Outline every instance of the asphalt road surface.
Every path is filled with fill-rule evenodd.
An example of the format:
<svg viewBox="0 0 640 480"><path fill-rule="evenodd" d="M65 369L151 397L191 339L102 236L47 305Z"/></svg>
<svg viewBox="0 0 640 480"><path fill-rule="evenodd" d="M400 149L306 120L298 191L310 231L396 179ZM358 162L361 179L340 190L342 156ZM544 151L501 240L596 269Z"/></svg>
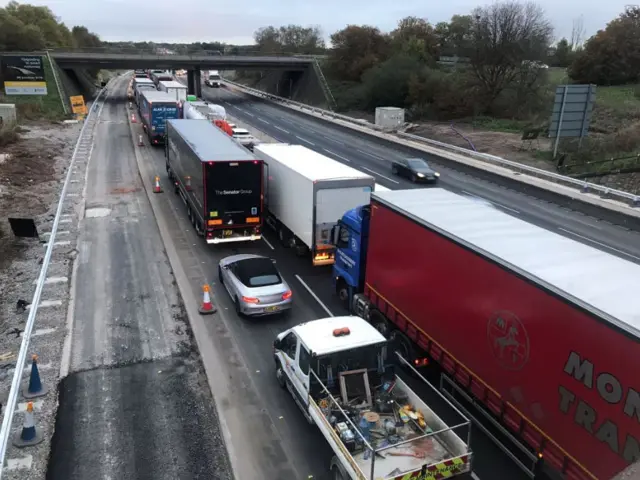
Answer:
<svg viewBox="0 0 640 480"><path fill-rule="evenodd" d="M308 424L289 394L276 384L272 350L273 339L279 332L305 321L335 315L347 314L331 291L331 268L312 267L310 259L301 259L280 245L273 234L267 230L264 240L232 246L209 246L195 234L188 220L184 203L174 193L166 174L161 173L161 182L164 193L158 197L163 203L163 212L172 226L171 237L180 247L182 261L188 269L202 268L213 290L214 298L219 308L219 313L238 348L250 377L246 382L246 395L259 401L263 414L256 422L255 437L261 437L265 431L270 433L269 447L286 455L286 461L279 455L274 462L265 461L265 472L273 472L267 478L290 478L281 473L289 464L295 473L292 478L321 480L328 479L328 467L332 452L316 427ZM293 291L294 305L291 314L285 317L275 316L256 319L239 318L235 315L233 304L223 287L217 284L217 265L220 258L237 253L254 253L272 257ZM518 480L527 478L512 463L484 434L474 428L472 435L472 447L475 453L475 472L480 479L501 479ZM452 410L426 387L415 384L417 391L446 419L454 417ZM156 172L164 172L165 162L163 148L143 147L146 161L151 163ZM218 336L220 332L212 326L210 336ZM200 283L193 282L197 293Z"/></svg>
<svg viewBox="0 0 640 480"><path fill-rule="evenodd" d="M399 158L407 158L407 154L390 144L386 147L380 142L368 141L346 128L331 125L307 115L225 88L213 88L203 87L203 95L206 99L223 105L230 114L266 133L279 141L302 145L373 175L378 183L392 189L421 188L410 182L391 174L390 161ZM453 191L488 201L505 212L578 241L640 264L640 233L553 203L438 165L436 160L424 153L423 158L432 163L441 174L440 186Z"/></svg>
<svg viewBox="0 0 640 480"><path fill-rule="evenodd" d="M119 79L111 89L97 126L95 145L87 174L85 215L82 221L78 252L70 355L68 361L69 374L60 385L60 403L47 478L58 480L115 479L183 480L200 479L231 479L230 467L210 391L184 315L183 309L152 211L138 172L127 117L125 98L126 79Z"/></svg>

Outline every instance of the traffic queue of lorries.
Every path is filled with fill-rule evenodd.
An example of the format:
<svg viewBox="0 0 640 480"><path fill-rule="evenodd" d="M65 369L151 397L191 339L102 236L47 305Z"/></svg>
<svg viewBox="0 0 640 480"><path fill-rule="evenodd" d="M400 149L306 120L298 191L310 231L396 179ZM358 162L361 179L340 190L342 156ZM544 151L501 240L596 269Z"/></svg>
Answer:
<svg viewBox="0 0 640 480"><path fill-rule="evenodd" d="M375 178L300 145L262 142L249 151L228 135L210 118L191 120L167 115L159 122L150 124L163 134L168 175L187 205L187 212L198 233L211 245L261 240L264 224L273 229L279 242L320 268L329 268L335 291L350 313L366 320L388 339L394 351L440 380L440 389L454 405L480 413L479 417L510 436L508 448L519 450L520 465L534 476L543 471L571 480L610 479L640 456L640 367L633 360L640 352L640 265L527 222L483 202L439 188L414 188L392 191L376 185Z"/></svg>

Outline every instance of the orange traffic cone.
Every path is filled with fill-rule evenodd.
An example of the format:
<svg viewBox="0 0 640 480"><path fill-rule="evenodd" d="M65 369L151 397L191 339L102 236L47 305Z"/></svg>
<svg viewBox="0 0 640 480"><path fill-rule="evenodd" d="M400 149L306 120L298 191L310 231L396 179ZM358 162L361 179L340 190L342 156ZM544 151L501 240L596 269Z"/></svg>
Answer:
<svg viewBox="0 0 640 480"><path fill-rule="evenodd" d="M159 176L155 176L155 184L153 190L154 193L162 193L163 191L160 185L160 178Z"/></svg>
<svg viewBox="0 0 640 480"><path fill-rule="evenodd" d="M138 146L144 146L143 137L140 133L138 140Z"/></svg>
<svg viewBox="0 0 640 480"><path fill-rule="evenodd" d="M131 123L137 123L137 121L135 116L136 115L132 113L131 116Z"/></svg>
<svg viewBox="0 0 640 480"><path fill-rule="evenodd" d="M217 310L213 304L211 300L210 293L210 289L209 285L203 285L203 300L202 305L199 309L199 314L204 315L216 313Z"/></svg>
<svg viewBox="0 0 640 480"><path fill-rule="evenodd" d="M15 447L22 448L39 444L43 441L43 437L42 432L36 429L33 411L33 402L28 402L24 418L23 427L19 435L17 435L13 442Z"/></svg>
<svg viewBox="0 0 640 480"><path fill-rule="evenodd" d="M191 176L185 176L185 187L187 191L192 191L191 180Z"/></svg>

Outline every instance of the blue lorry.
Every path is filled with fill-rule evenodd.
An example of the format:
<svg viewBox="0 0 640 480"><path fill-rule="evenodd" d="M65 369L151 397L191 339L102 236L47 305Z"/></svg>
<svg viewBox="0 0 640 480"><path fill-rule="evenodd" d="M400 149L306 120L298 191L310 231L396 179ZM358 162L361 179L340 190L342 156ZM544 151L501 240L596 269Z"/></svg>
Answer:
<svg viewBox="0 0 640 480"><path fill-rule="evenodd" d="M144 130L148 136L151 145L164 145L166 129L166 121L172 119L180 119L180 113L179 105L174 96L164 92L148 90L142 90L139 94L139 101L140 115Z"/></svg>

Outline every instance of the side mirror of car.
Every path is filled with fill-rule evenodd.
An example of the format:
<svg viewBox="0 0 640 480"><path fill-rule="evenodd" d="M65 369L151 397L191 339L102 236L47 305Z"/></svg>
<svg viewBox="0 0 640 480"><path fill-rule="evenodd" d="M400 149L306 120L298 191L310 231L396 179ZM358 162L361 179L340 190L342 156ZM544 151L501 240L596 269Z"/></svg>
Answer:
<svg viewBox="0 0 640 480"><path fill-rule="evenodd" d="M276 264L276 260L273 258L271 258L271 262L274 264Z"/></svg>

